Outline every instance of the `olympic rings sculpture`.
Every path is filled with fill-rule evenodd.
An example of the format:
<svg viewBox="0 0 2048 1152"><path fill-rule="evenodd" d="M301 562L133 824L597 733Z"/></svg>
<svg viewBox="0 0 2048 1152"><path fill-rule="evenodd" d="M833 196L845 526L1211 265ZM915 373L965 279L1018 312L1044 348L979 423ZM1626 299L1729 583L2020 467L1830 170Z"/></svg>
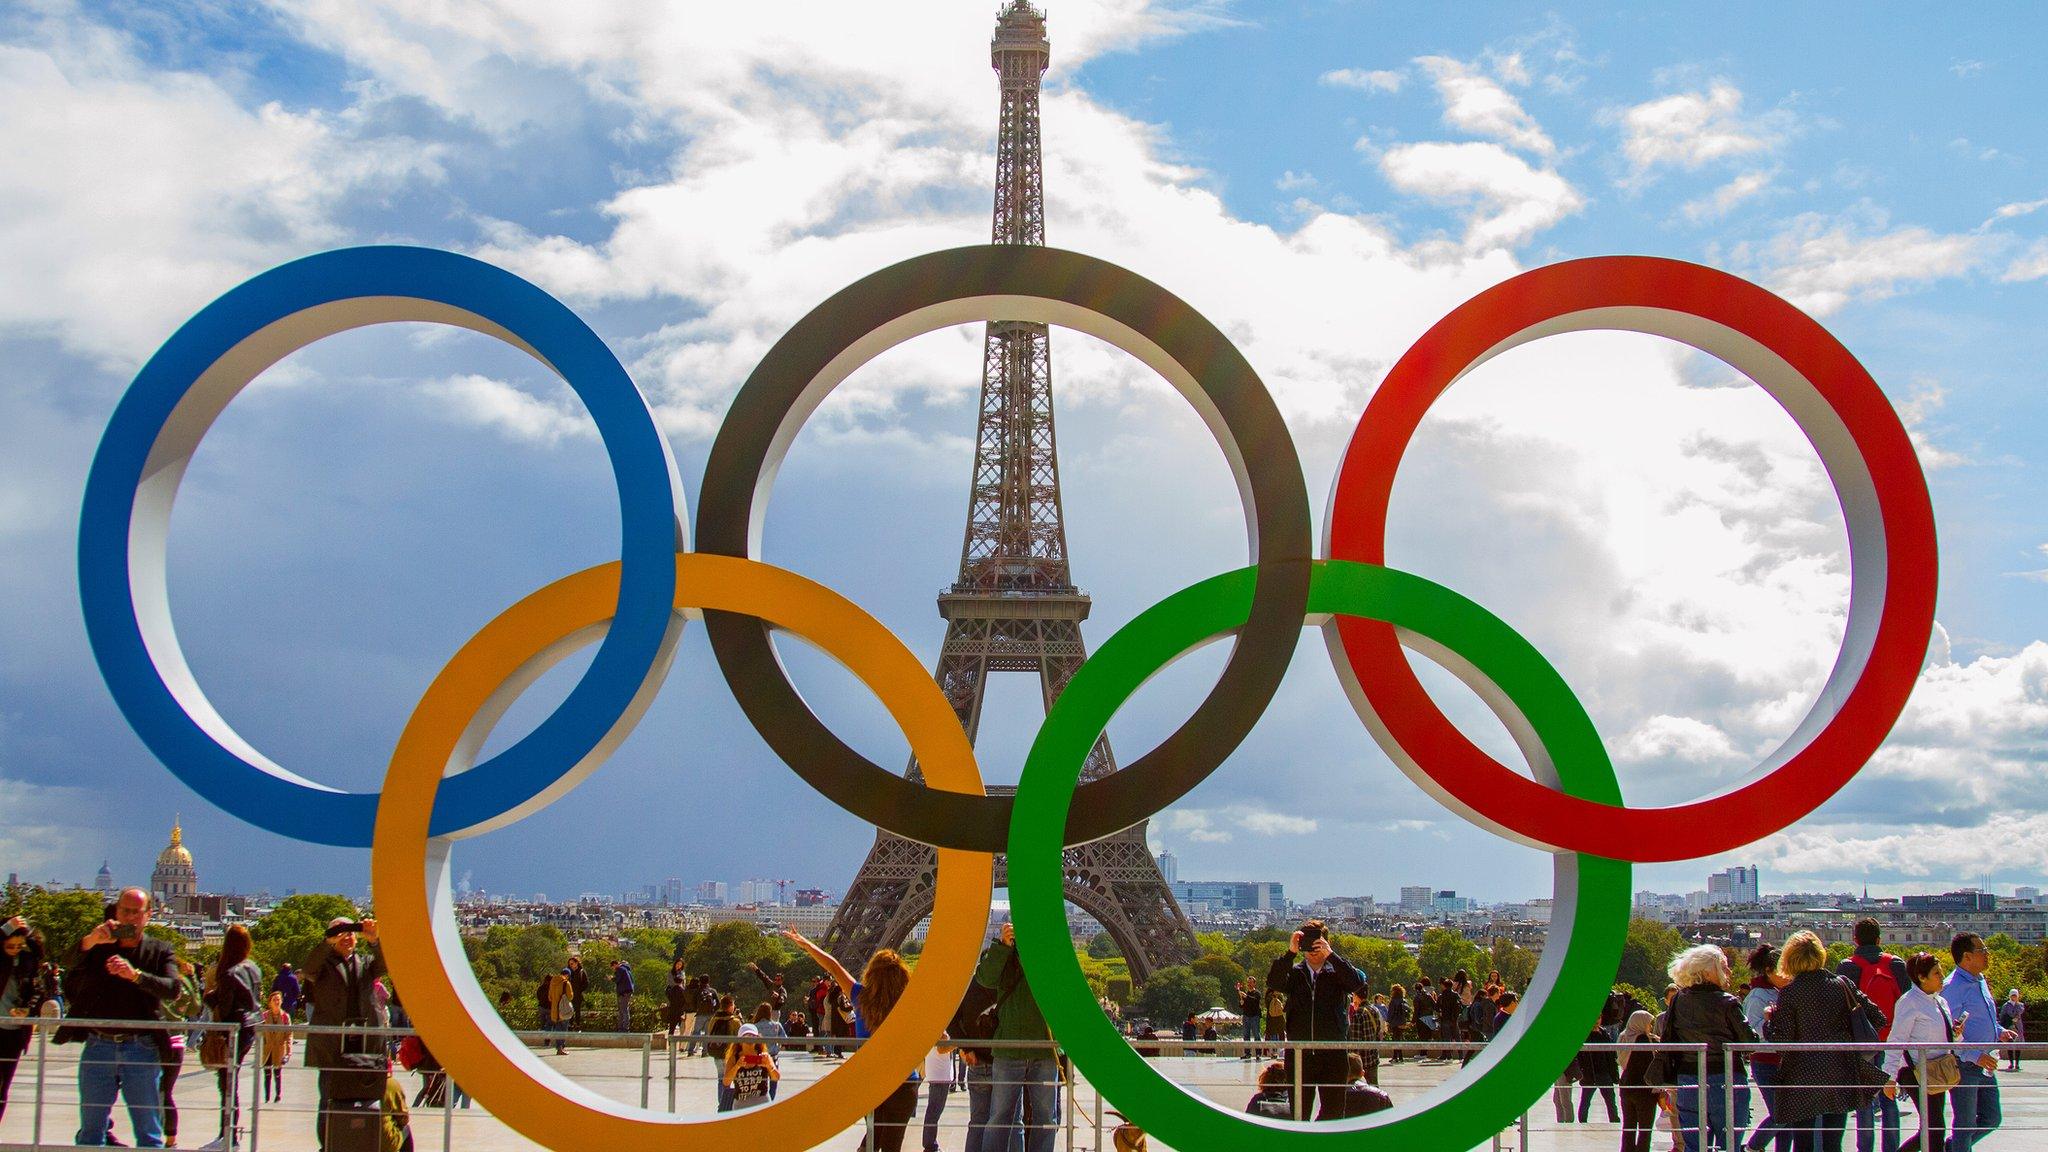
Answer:
<svg viewBox="0 0 2048 1152"><path fill-rule="evenodd" d="M132 727L169 770L215 804L270 831L319 843L370 847L388 963L422 1034L453 1076L516 1131L551 1148L809 1148L857 1123L915 1068L967 989L987 922L995 852L1007 852L1020 955L1053 1033L1111 1103L1174 1147L1372 1151L1480 1145L1538 1099L1580 1044L1617 967L1629 912L1631 864L1708 855L1753 841L1810 813L1858 772L1903 710L1932 630L1937 570L1931 501L1908 435L1874 380L1822 326L1757 285L1699 265L1645 257L1599 257L1537 268L1481 293L1438 322L1401 358L1366 408L1338 471L1318 558L1300 465L1281 414L1252 368L1214 325L1163 288L1106 261L1047 248L988 246L929 253L872 274L824 301L776 343L742 387L711 449L692 551L675 463L645 401L611 352L569 308L518 276L448 251L362 247L314 255L261 274L202 309L144 366L113 414L87 479L77 559L88 637L110 690ZM1653 332L1723 358L1777 398L1820 453L1848 522L1853 582L1843 650L1815 705L1782 748L1724 794L1666 808L1628 807L1596 730L1564 680L1524 638L1457 592L1383 565L1387 505L1401 455L1431 403L1467 371L1510 347L1554 333L1594 328ZM1465 1072L1421 1098L1374 1117L1304 1127L1220 1110L1140 1060L1096 1006L1072 950L1063 906L1062 848L1129 828L1187 793L1235 750L1279 687L1303 625L1322 627L1338 677L1375 740L1411 779L1469 822L1553 854L1557 913L1524 1009ZM572 386L594 417L619 486L622 558L543 587L490 622L439 673L406 724L378 793L345 793L302 778L257 751L215 710L185 663L170 619L163 560L172 500L196 446L226 405L268 365L332 332L399 319L439 322L485 332L535 356ZM938 848L938 893L926 947L909 991L868 1043L819 1084L765 1107L711 1118L650 1113L600 1096L548 1070L504 1025L463 963L448 884L453 843L537 812L597 768L643 713L666 673L686 617L702 619L727 683L770 748L816 789L866 821ZM899 640L843 596L757 559L763 509L783 454L823 396L863 363L914 334L974 320L1023 320L1075 327L1126 350L1174 384L1210 427L1239 482L1253 563L1175 594L1134 618L1084 663L1046 716L1014 798L986 796L966 734L930 676ZM771 628L815 644L873 690L908 738L928 783L922 788L860 757L810 712L779 667ZM1220 681L1182 729L1111 777L1080 785L1085 755L1125 699L1164 664L1225 634L1235 639ZM1513 735L1532 775L1499 765L1455 730L1413 678L1402 645L1430 656L1478 693ZM549 667L594 642L599 649L570 695L529 735L480 765L477 752L512 702Z"/></svg>

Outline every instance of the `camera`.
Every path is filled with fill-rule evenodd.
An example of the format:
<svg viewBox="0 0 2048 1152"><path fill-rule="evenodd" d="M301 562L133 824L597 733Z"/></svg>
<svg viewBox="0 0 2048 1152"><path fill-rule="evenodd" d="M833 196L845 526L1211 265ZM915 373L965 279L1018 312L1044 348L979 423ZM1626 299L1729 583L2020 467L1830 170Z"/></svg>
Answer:
<svg viewBox="0 0 2048 1152"><path fill-rule="evenodd" d="M1316 943L1324 939L1325 933L1323 927L1313 924L1302 927L1300 944L1301 951L1305 953L1313 949Z"/></svg>
<svg viewBox="0 0 2048 1152"><path fill-rule="evenodd" d="M140 930L133 925L116 923L112 928L110 934L115 941L127 941L137 938L140 934Z"/></svg>

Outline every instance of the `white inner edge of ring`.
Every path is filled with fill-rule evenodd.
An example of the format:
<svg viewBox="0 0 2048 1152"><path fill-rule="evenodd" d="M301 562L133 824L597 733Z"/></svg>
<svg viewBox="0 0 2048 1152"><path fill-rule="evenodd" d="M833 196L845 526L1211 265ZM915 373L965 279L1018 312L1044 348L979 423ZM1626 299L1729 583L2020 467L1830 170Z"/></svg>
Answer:
<svg viewBox="0 0 2048 1152"><path fill-rule="evenodd" d="M1591 330L1632 331L1671 339L1718 358L1750 378L1785 409L1815 449L1835 489L1846 524L1851 566L1851 592L1842 648L1812 707L1787 739L1742 778L1693 803L1701 803L1746 788L1798 755L1833 720L1869 662L1883 610L1888 564L1882 512L1868 464L1843 421L1811 381L1780 356L1750 336L1709 320L1685 313L1651 307L1612 307L1571 312L1528 328L1494 346L1459 373L1446 389L1492 358L1512 348L1550 335ZM1488 819L1442 786L1398 743L1365 696L1333 626L1325 630L1335 672L1359 716L1382 749L1417 786L1469 822L1512 841L1554 852L1560 849ZM1500 715L1542 783L1555 788L1538 767L1542 753L1525 724L1510 723L1497 689L1458 660L1403 631L1402 642L1432 656ZM1329 553L1329 522L1326 510L1324 552ZM1326 509L1336 508L1334 494Z"/></svg>

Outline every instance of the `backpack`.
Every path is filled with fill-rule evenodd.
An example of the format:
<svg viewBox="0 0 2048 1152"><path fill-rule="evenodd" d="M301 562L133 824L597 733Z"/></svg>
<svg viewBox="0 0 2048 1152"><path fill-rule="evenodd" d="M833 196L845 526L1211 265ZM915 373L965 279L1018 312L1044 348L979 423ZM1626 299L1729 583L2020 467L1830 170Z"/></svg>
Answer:
<svg viewBox="0 0 2048 1152"><path fill-rule="evenodd" d="M1283 991L1272 990L1267 993L1265 1012L1268 1017L1276 1017L1283 1016L1285 1012L1286 995Z"/></svg>
<svg viewBox="0 0 2048 1152"><path fill-rule="evenodd" d="M1869 961L1862 957L1851 957L1858 970L1857 988L1882 1012L1884 1023L1877 1031L1879 1041L1888 1038L1896 1003L1903 992L1891 968L1896 959L1888 954L1881 954L1877 961Z"/></svg>

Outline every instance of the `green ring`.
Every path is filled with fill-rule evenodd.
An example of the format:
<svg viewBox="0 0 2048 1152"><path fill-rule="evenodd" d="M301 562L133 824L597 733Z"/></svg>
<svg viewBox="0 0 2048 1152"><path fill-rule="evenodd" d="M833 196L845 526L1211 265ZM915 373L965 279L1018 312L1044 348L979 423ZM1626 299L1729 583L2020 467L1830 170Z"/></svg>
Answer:
<svg viewBox="0 0 2048 1152"><path fill-rule="evenodd" d="M1123 627L1078 670L1046 718L1021 775L1008 842L1008 880L1020 957L1047 1022L1067 1053L1118 1110L1157 1139L1176 1148L1402 1152L1475 1148L1510 1126L1551 1087L1595 1025L1620 959L1630 912L1631 865L1581 853L1555 856L1557 913L1531 989L1509 1026L1445 1089L1371 1117L1302 1126L1224 1110L1158 1073L1137 1054L1098 1008L1072 948L1064 907L1062 833L1084 759L1116 710L1151 676L1194 647L1243 626L1251 607L1256 568L1244 568L1203 581L1165 599ZM1490 681L1522 715L1557 768L1556 786L1573 796L1618 805L1623 801L1610 761L1586 712L1556 672L1526 640L1474 602L1422 578L1382 567L1338 560L1315 562L1308 610L1386 621L1444 647Z"/></svg>

